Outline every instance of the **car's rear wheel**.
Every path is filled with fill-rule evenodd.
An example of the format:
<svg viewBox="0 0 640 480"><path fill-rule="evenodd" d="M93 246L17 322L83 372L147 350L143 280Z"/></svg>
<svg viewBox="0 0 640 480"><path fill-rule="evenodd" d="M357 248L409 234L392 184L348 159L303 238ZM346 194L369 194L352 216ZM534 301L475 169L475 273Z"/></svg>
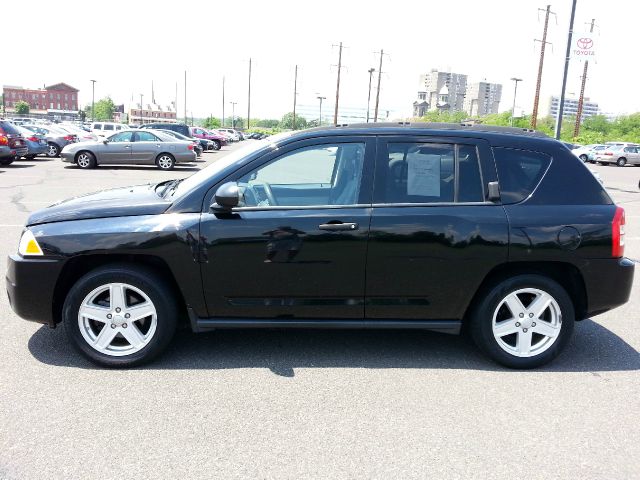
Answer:
<svg viewBox="0 0 640 480"><path fill-rule="evenodd" d="M26 160L33 161L36 157L37 156L32 154L30 155L26 155L25 158Z"/></svg>
<svg viewBox="0 0 640 480"><path fill-rule="evenodd" d="M619 158L616 163L618 167L624 167L626 164L626 159L624 158Z"/></svg>
<svg viewBox="0 0 640 480"><path fill-rule="evenodd" d="M76 160L76 164L81 168L86 169L95 168L97 164L95 156L90 152L86 151L82 151L77 155Z"/></svg>
<svg viewBox="0 0 640 480"><path fill-rule="evenodd" d="M587 162L588 158L589 157L585 154L581 154L579 157L583 162Z"/></svg>
<svg viewBox="0 0 640 480"><path fill-rule="evenodd" d="M484 294L471 314L471 333L477 346L497 362L511 368L525 369L537 367L554 359L565 347L573 330L575 315L573 304L569 296L562 286L549 278L539 275L527 274L513 277L498 283Z"/></svg>
<svg viewBox="0 0 640 480"><path fill-rule="evenodd" d="M156 165L162 170L171 170L174 168L175 164L175 159L170 155L165 153L158 156L156 160Z"/></svg>
<svg viewBox="0 0 640 480"><path fill-rule="evenodd" d="M83 355L98 364L111 367L127 367L139 365L153 359L166 348L174 334L178 312L173 293L166 283L152 271L138 266L134 268L128 265L113 265L103 267L90 272L77 281L68 294L63 307L63 319L66 331L70 339Z"/></svg>
<svg viewBox="0 0 640 480"><path fill-rule="evenodd" d="M5 166L9 165L14 162L15 157L8 157L0 159L0 165Z"/></svg>
<svg viewBox="0 0 640 480"><path fill-rule="evenodd" d="M216 150L220 150L221 146L220 142L216 140L213 140L213 148L211 149L218 151Z"/></svg>
<svg viewBox="0 0 640 480"><path fill-rule="evenodd" d="M60 147L54 143L50 142L49 141L47 151L46 153L48 157L53 158L58 156L60 152Z"/></svg>

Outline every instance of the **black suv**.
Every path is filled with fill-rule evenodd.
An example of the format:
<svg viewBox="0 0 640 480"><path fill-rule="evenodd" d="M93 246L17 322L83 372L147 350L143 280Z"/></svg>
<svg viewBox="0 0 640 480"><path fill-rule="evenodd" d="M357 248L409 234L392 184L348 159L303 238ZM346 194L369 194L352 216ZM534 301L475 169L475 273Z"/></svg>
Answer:
<svg viewBox="0 0 640 480"><path fill-rule="evenodd" d="M166 130L170 130L181 134L185 136L190 138L192 137L189 126L183 123L152 123L150 124L145 124L140 126L140 128L159 129Z"/></svg>
<svg viewBox="0 0 640 480"><path fill-rule="evenodd" d="M30 215L17 253L8 260L7 286L12 306L20 317L54 326L63 322L71 342L92 361L109 366L134 366L157 356L168 344L181 320L195 332L224 328L278 327L424 329L453 333L468 330L479 347L496 361L513 368L532 368L553 359L568 343L575 321L605 312L629 300L635 264L624 257L624 214L582 162L559 142L532 131L492 127L437 124L383 124L344 126L277 135L230 154L187 179L116 189L64 201Z"/></svg>

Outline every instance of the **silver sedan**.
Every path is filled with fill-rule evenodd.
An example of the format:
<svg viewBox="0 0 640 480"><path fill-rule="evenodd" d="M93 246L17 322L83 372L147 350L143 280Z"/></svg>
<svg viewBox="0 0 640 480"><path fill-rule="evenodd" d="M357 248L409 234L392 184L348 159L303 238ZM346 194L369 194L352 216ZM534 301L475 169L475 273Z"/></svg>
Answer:
<svg viewBox="0 0 640 480"><path fill-rule="evenodd" d="M81 168L93 168L99 165L130 164L139 164L154 165L163 170L172 170L176 163L191 162L196 161L196 155L192 142L179 140L164 133L138 129L132 129L119 132L98 141L83 142L66 146L61 153L63 161L77 164Z"/></svg>

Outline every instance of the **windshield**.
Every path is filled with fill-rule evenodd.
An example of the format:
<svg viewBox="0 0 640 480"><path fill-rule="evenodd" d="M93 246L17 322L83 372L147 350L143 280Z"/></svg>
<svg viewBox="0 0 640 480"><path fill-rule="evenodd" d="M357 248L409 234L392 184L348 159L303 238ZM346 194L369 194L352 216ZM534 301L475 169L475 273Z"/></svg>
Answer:
<svg viewBox="0 0 640 480"><path fill-rule="evenodd" d="M175 198L179 198L209 178L245 157L267 146L273 146L278 141L292 135L292 132L286 132L271 136L267 139L254 142L251 144L235 151L226 156L182 181L172 192L171 196Z"/></svg>

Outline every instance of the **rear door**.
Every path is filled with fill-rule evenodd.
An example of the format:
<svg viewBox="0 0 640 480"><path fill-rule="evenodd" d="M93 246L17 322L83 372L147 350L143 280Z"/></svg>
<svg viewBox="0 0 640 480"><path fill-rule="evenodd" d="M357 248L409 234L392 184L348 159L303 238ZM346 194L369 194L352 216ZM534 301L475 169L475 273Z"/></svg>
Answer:
<svg viewBox="0 0 640 480"><path fill-rule="evenodd" d="M147 164L154 164L157 156L160 152L162 148L162 141L154 134L149 131L138 131L134 133L133 139L134 141L132 145L132 160L134 163Z"/></svg>
<svg viewBox="0 0 640 480"><path fill-rule="evenodd" d="M507 260L508 248L508 223L503 207L487 200L487 183L498 179L489 144L479 139L416 137L398 137L381 137L378 142L374 196L367 264L366 297L366 317L370 319L394 319L459 320L483 279L494 266Z"/></svg>

